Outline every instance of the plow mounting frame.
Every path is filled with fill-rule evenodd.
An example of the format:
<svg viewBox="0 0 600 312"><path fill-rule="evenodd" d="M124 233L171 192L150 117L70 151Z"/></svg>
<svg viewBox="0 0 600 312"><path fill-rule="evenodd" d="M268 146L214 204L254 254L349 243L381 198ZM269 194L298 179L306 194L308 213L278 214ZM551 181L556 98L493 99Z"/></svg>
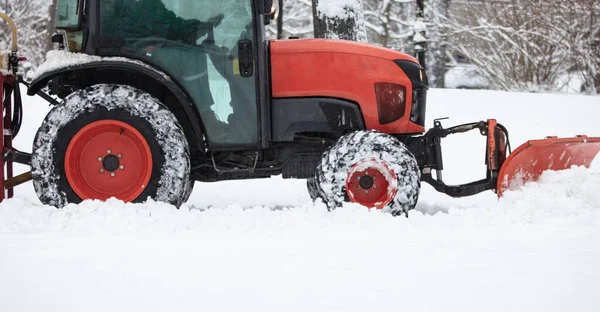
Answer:
<svg viewBox="0 0 600 312"><path fill-rule="evenodd" d="M410 137L404 141L407 146L416 158L422 173L421 180L431 185L438 191L446 194L452 197L460 197L471 196L489 190L496 191L496 187L500 170L506 158L507 151L511 152L507 129L503 126L493 119L459 125L444 129L440 121L447 118L434 120L434 127L422 136L414 137ZM444 169L442 153L441 140L449 135L468 132L474 130L478 130L482 136L486 136L486 157L485 162L487 166L486 173L486 178L465 184L457 185L448 185L443 181L442 170ZM434 169L436 174L435 179L432 173Z"/></svg>

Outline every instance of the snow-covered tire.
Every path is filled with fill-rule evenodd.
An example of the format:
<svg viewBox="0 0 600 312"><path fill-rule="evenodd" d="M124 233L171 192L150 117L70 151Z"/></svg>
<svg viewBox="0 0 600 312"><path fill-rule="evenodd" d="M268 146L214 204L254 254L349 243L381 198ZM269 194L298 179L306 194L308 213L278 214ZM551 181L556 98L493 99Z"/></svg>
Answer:
<svg viewBox="0 0 600 312"><path fill-rule="evenodd" d="M108 84L101 84L77 91L65 98L64 102L54 107L48 114L39 129L34 140L31 162L34 189L42 203L60 208L70 203L78 203L85 199L104 199L115 197L127 202L142 202L150 198L156 201L172 204L178 207L183 203L185 194L190 191L190 160L188 143L182 129L174 115L156 98L145 92L129 86Z"/></svg>
<svg viewBox="0 0 600 312"><path fill-rule="evenodd" d="M371 208L378 208L396 215L405 214L416 206L420 192L421 182L420 171L416 159L403 143L390 135L374 131L357 131L341 137L336 143L323 153L322 158L316 169L315 180L321 198L331 210L342 206L343 202L355 202Z"/></svg>

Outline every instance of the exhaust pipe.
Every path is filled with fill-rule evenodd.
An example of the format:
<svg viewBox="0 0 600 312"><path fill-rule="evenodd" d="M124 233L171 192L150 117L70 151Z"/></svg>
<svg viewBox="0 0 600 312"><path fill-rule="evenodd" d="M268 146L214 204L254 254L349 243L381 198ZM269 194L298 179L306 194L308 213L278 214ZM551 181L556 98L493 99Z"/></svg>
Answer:
<svg viewBox="0 0 600 312"><path fill-rule="evenodd" d="M17 38L17 30L16 26L11 18L7 15L1 12L0 13L0 19L2 19L7 22L11 31L12 35L12 45L11 52L15 53L18 51Z"/></svg>

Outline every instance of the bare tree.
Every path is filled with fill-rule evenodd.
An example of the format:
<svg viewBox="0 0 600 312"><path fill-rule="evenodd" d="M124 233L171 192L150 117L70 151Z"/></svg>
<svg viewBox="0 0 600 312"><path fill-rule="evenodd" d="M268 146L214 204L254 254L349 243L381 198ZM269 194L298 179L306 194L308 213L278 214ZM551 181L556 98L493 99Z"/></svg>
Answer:
<svg viewBox="0 0 600 312"><path fill-rule="evenodd" d="M413 28L415 20L416 4L416 0L364 0L364 11L366 28L369 42L400 51L408 51L412 50L411 41L411 37L413 34Z"/></svg>
<svg viewBox="0 0 600 312"><path fill-rule="evenodd" d="M49 17L49 21L47 24L46 28L47 36L52 36L56 22L56 14L57 0L51 0L51 2L48 11ZM53 45L52 40L48 39L46 41L46 47L45 52L46 52L53 49Z"/></svg>
<svg viewBox="0 0 600 312"><path fill-rule="evenodd" d="M596 93L600 93L600 1L596 0L581 0L577 1L569 1L562 6L563 14L550 21L545 21L552 27L554 32L562 35L567 42L572 63L575 71L579 72L579 77L582 79L583 83L581 92L591 94Z"/></svg>
<svg viewBox="0 0 600 312"><path fill-rule="evenodd" d="M439 26L442 24L440 19L448 17L450 4L450 0L425 0L424 22L427 26L427 49L426 53L427 65L427 70L431 87L441 88L445 87L445 75L447 71L448 56L447 53L447 43L444 39L445 28Z"/></svg>
<svg viewBox="0 0 600 312"><path fill-rule="evenodd" d="M354 41L367 42L367 37L366 32L362 0L312 0L313 7L314 34L315 38L325 38L349 40Z"/></svg>
<svg viewBox="0 0 600 312"><path fill-rule="evenodd" d="M269 37L274 38L285 38L290 37L309 38L314 36L314 28L312 18L312 4L311 0L277 0L284 2L280 9L281 18L267 27Z"/></svg>
<svg viewBox="0 0 600 312"><path fill-rule="evenodd" d="M11 0L0 1L0 11L4 12L13 19L18 29L18 41L20 54L25 55L34 67L41 63L44 58L49 38L47 26L50 20L49 15L49 6L52 0L21 0L17 1ZM0 49L5 49L9 43L10 38L8 26L4 25L0 29Z"/></svg>
<svg viewBox="0 0 600 312"><path fill-rule="evenodd" d="M366 26L370 42L396 50L411 54L417 57L422 65L426 67L429 74L430 82L433 87L445 87L444 78L446 70L446 43L443 39L445 29L436 26L441 23L437 20L439 15L447 16L450 0L365 0L365 6Z"/></svg>

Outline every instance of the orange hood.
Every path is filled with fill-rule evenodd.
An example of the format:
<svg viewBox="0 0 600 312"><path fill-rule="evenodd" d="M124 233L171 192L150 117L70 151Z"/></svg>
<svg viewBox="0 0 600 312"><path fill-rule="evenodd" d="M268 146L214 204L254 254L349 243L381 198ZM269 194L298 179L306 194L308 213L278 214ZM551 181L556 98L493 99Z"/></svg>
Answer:
<svg viewBox="0 0 600 312"><path fill-rule="evenodd" d="M408 118L411 114L411 105L406 105L404 117L394 122L383 125L379 123L377 102L374 85L378 82L387 82L399 84L409 88L412 84L407 76L393 60L405 60L417 63L416 59L409 55L384 48L350 41L318 39L306 39L304 40L291 40L271 41L270 49L271 55L271 76L272 98L327 97L341 99L353 102L358 104L363 115L367 129L372 129L387 133L422 133L424 128L411 122ZM412 102L412 90L407 89L407 104Z"/></svg>

